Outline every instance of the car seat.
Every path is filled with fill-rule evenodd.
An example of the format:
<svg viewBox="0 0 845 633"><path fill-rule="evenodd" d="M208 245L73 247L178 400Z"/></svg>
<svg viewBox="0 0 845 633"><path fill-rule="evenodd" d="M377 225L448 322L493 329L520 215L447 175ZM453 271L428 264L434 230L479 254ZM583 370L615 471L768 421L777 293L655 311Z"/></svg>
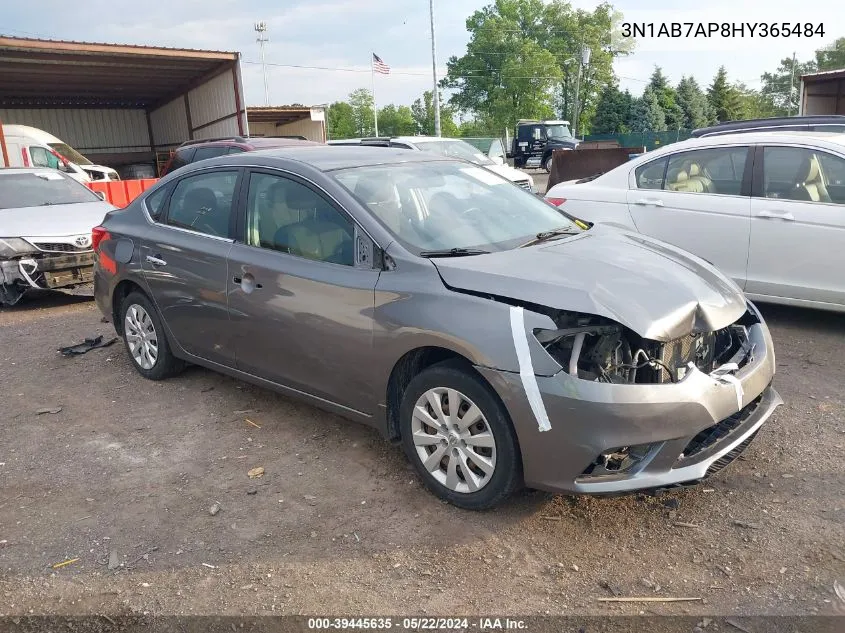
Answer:
<svg viewBox="0 0 845 633"><path fill-rule="evenodd" d="M817 156L808 152L805 155L798 172L798 177L792 197L792 199L805 201L820 202L832 202L824 182L819 160Z"/></svg>
<svg viewBox="0 0 845 633"><path fill-rule="evenodd" d="M229 233L229 213L220 208L216 195L212 189L201 187L188 191L183 198L181 206L182 223L199 230L204 229L217 236L226 237Z"/></svg>
<svg viewBox="0 0 845 633"><path fill-rule="evenodd" d="M280 227L274 236L275 248L309 259L348 265L354 265L352 224L314 192L301 186L287 188L286 205L293 211L298 212L300 220Z"/></svg>

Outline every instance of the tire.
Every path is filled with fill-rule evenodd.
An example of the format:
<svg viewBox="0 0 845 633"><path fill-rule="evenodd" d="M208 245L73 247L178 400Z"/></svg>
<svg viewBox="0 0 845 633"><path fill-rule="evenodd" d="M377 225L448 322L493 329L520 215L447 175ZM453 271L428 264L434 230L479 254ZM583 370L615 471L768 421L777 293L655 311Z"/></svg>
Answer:
<svg viewBox="0 0 845 633"><path fill-rule="evenodd" d="M553 161L553 156L551 153L544 161L543 166L545 170L547 173L551 173Z"/></svg>
<svg viewBox="0 0 845 633"><path fill-rule="evenodd" d="M173 355L166 337L163 325L155 307L146 295L136 291L130 293L121 304L120 313L124 344L134 367L144 377L151 380L161 380L175 375L184 369L184 362Z"/></svg>
<svg viewBox="0 0 845 633"><path fill-rule="evenodd" d="M400 430L404 452L431 492L451 504L468 510L484 510L500 504L522 485L522 464L517 440L509 415L492 388L469 368L459 363L447 362L430 367L413 378L404 393L400 409ZM452 408L457 408L459 425L471 414L475 421L466 428L453 424ZM441 417L435 420L432 401L441 405ZM474 415L473 404L480 416ZM429 468L423 463L429 459Z"/></svg>

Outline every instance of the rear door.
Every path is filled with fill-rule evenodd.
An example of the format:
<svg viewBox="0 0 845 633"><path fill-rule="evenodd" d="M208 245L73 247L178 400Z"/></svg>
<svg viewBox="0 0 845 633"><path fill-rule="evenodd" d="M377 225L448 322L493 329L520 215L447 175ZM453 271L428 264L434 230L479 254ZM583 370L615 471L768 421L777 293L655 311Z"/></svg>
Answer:
<svg viewBox="0 0 845 633"><path fill-rule="evenodd" d="M641 165L634 170L632 183L627 195L628 207L638 231L680 247L710 262L731 278L741 287L745 285L750 227L750 198L752 153L747 145L714 147L671 154Z"/></svg>
<svg viewBox="0 0 845 633"><path fill-rule="evenodd" d="M373 244L339 205L315 185L285 171L252 169L244 189L241 215L245 218L244 240L235 244L229 255L229 304L238 369L274 382L363 413L372 414L374 405L372 382L372 313L379 270L373 265Z"/></svg>
<svg viewBox="0 0 845 633"><path fill-rule="evenodd" d="M154 220L141 246L141 258L144 274L157 307L176 342L190 354L226 365L233 365L234 353L230 346L230 334L227 299L228 283L227 256L231 248L237 187L242 169L216 168L190 173L172 185L169 200L158 221Z"/></svg>
<svg viewBox="0 0 845 633"><path fill-rule="evenodd" d="M845 156L811 147L785 146L763 146L758 149L758 161L755 165L751 219L751 232L747 292L759 295L775 296L845 305L845 185Z"/></svg>

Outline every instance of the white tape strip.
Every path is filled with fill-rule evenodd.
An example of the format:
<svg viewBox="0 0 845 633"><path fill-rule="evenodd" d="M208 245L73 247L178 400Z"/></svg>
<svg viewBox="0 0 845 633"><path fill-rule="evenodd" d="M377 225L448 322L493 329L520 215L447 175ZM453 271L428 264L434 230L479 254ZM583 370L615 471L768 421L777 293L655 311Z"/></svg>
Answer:
<svg viewBox="0 0 845 633"><path fill-rule="evenodd" d="M510 309L510 320L515 349L518 361L520 377L531 408L541 432L551 430L551 425L539 389L534 372L525 328L524 311L522 307L512 307Z"/></svg>

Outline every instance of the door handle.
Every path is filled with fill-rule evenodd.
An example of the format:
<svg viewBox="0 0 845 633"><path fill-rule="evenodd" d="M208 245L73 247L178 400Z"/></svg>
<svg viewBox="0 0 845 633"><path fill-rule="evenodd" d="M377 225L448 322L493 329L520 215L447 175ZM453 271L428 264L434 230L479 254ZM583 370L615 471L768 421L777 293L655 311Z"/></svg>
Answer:
<svg viewBox="0 0 845 633"><path fill-rule="evenodd" d="M262 289L263 285L255 282L254 276L247 272L243 277L235 275L232 279L233 283L240 285L243 291L248 294L255 290Z"/></svg>
<svg viewBox="0 0 845 633"><path fill-rule="evenodd" d="M765 219L780 219L786 221L794 221L794 217L792 213L788 212L770 211L763 210L765 211L760 211L757 215L757 217Z"/></svg>
<svg viewBox="0 0 845 633"><path fill-rule="evenodd" d="M166 266L167 262L159 257L147 255L145 259L149 263L155 266Z"/></svg>
<svg viewBox="0 0 845 633"><path fill-rule="evenodd" d="M635 204L639 205L648 206L652 206L663 207L665 202L659 199L649 199L644 198L635 200Z"/></svg>

